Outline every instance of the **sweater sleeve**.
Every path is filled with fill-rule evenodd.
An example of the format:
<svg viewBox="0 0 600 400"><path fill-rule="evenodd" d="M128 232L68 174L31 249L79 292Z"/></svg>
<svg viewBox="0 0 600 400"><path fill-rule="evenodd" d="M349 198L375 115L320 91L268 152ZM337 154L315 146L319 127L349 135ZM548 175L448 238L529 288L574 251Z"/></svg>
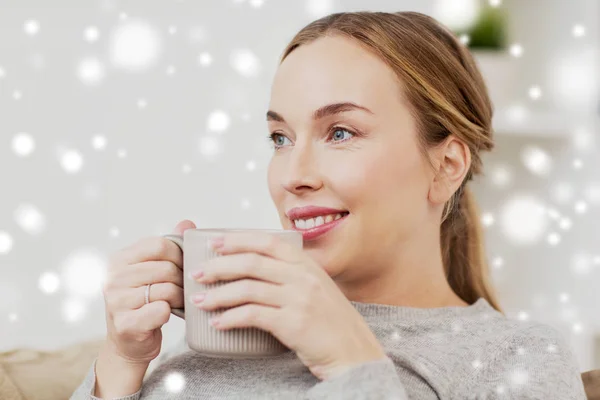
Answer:
<svg viewBox="0 0 600 400"><path fill-rule="evenodd" d="M90 367L86 376L85 377L83 382L76 389L72 395L71 394L70 400L103 400L93 395L95 388L96 377L95 374L95 370L96 358ZM113 400L139 400L141 393L141 389L133 394L126 396L117 398L113 398Z"/></svg>
<svg viewBox="0 0 600 400"><path fill-rule="evenodd" d="M90 367L84 380L71 396L69 400L102 400L92 395L95 390L95 384L96 380L95 371L96 358ZM189 349L185 337L184 337L173 346L162 351L158 357L152 362L145 375L144 379L144 383L152 371L154 369L172 357ZM133 394L115 399L113 400L138 400L141 396L142 388L139 391Z"/></svg>
<svg viewBox="0 0 600 400"><path fill-rule="evenodd" d="M404 387L398 376L394 363L390 358L386 357L385 359L367 362L356 366L335 377L319 382L309 390L306 394L305 400L334 400L338 399L342 400L408 400Z"/></svg>
<svg viewBox="0 0 600 400"><path fill-rule="evenodd" d="M493 356L487 360L482 357L481 374L475 374L466 387L462 387L463 398L476 399L504 399L508 398L560 400L587 400L581 375L574 356L566 342L558 331L551 327L543 324L535 324L510 335L497 350Z"/></svg>

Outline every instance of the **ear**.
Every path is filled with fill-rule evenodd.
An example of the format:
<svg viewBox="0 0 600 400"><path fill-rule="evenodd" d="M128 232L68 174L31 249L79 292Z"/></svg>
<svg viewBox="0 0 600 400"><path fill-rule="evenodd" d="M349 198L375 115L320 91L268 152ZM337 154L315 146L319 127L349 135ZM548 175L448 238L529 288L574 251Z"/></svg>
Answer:
<svg viewBox="0 0 600 400"><path fill-rule="evenodd" d="M435 149L433 162L435 167L433 180L430 185L429 196L429 200L435 204L443 204L447 202L458 189L462 183L469 170L471 162L471 156L470 151L467 145L452 135L451 134L444 143Z"/></svg>

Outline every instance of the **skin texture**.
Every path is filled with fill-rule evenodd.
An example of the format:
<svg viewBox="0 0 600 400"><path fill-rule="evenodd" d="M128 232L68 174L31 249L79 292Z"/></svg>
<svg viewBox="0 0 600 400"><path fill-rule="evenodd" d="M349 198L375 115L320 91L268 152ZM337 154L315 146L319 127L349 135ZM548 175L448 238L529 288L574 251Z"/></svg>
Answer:
<svg viewBox="0 0 600 400"><path fill-rule="evenodd" d="M291 207L315 205L347 210L351 213L342 224L317 240L305 243L305 250L336 282L348 299L357 301L420 307L467 305L452 292L444 276L440 244L440 223L444 204L459 187L470 166L470 154L466 145L452 136L430 153L437 170L432 169L418 150L416 122L402 93L401 83L392 70L381 60L350 39L336 36L322 38L294 50L280 65L273 82L269 109L281 116L285 121L268 120L269 132L279 134L274 137L275 144L283 146L275 151L268 172L269 189L284 229L292 229L292 223L285 214ZM346 112L316 120L312 118L315 110L329 103L352 102L368 108L372 113L358 110ZM340 128L329 129L333 124Z"/></svg>

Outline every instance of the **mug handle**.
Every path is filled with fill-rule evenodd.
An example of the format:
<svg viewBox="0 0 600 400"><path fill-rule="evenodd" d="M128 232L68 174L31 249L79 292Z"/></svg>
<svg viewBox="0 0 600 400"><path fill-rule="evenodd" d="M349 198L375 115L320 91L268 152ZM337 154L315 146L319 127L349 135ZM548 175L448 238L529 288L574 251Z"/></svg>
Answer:
<svg viewBox="0 0 600 400"><path fill-rule="evenodd" d="M161 236L173 242L178 245L182 252L183 252L184 247L183 242L183 235L171 234ZM171 308L171 313L185 320L185 308ZM184 303L185 305L185 300Z"/></svg>

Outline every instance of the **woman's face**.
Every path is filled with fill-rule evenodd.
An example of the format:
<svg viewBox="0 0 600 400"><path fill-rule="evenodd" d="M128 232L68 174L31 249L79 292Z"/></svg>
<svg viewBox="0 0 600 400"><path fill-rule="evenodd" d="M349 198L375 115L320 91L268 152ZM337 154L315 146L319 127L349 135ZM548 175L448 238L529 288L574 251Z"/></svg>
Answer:
<svg viewBox="0 0 600 400"><path fill-rule="evenodd" d="M432 216L427 200L431 172L418 150L415 122L401 96L400 84L393 72L384 62L349 39L341 37L325 37L295 49L279 67L273 82L267 119L270 133L274 133L274 153L268 169L268 183L271 196L277 208L284 229L295 229L295 223L286 215L289 210L296 207L314 206L345 210L349 214L323 235L305 241L304 248L332 277L340 281L355 279L370 274L376 274L408 246L419 244L410 241ZM315 117L315 111L337 103L351 103L364 108L341 107L335 114L321 113Z"/></svg>

